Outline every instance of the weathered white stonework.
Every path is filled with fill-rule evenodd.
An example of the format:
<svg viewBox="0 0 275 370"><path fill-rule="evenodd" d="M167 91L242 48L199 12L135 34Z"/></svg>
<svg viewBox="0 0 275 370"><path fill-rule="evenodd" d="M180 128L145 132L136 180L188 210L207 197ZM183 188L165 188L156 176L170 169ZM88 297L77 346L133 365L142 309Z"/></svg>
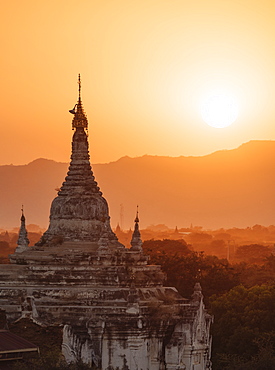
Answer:
<svg viewBox="0 0 275 370"><path fill-rule="evenodd" d="M211 369L210 354L211 341L209 331L212 318L205 310L200 284L196 284L192 300L182 298L174 287L163 287L165 277L159 266L148 264L148 257L143 254L137 215L130 249L125 248L117 239L110 226L108 206L97 185L90 166L86 129L87 121L79 94L79 99L74 112L73 126L74 130L71 161L68 174L57 196L52 202L49 227L37 245L18 249L10 258L12 265L1 265L0 274L0 307L5 309L9 321L13 321L24 317L28 317L41 325L64 325L62 352L69 363L80 359L101 369L108 370L180 370L200 370Z"/></svg>
<svg viewBox="0 0 275 370"><path fill-rule="evenodd" d="M16 252L19 253L27 249L29 245L28 233L27 232L25 222L25 217L23 211L23 206L22 208L21 225L20 227L18 239L17 243Z"/></svg>

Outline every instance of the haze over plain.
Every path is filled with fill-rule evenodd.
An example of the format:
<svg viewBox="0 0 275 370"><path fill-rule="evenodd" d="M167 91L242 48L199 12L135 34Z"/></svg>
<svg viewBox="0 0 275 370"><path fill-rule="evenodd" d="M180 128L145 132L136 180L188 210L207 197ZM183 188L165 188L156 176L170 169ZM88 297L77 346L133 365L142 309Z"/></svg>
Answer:
<svg viewBox="0 0 275 370"><path fill-rule="evenodd" d="M274 223L274 212L275 204L274 189L275 177L274 173L275 141L255 141L244 144L235 150L220 151L203 157L180 157L176 158L155 156L145 156L136 158L124 157L117 161L106 164L98 164L93 166L94 173L102 191L109 204L112 226L116 227L118 221L124 230L132 227L137 203L140 211L140 224L143 229L152 224L165 224L172 228L178 227L201 226L205 228L234 227L245 227L260 224L267 226ZM56 195L56 190L64 180L68 167L68 163L59 163L43 159L39 159L27 165L19 166L0 166L0 202L1 206L0 219L0 227L13 227L19 224L21 203L24 204L27 223L39 224L44 227L48 226L49 209L52 200ZM123 221L119 214L123 203Z"/></svg>

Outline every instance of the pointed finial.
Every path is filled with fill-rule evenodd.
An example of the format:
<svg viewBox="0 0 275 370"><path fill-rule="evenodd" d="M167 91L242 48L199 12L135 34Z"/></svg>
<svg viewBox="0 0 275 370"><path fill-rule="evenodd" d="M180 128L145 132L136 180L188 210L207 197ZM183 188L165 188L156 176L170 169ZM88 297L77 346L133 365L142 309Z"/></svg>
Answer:
<svg viewBox="0 0 275 370"><path fill-rule="evenodd" d="M28 234L26 229L24 211L23 206L22 204L21 212L22 210L21 223L17 244L17 246L15 250L15 252L22 252L28 248L29 243Z"/></svg>
<svg viewBox="0 0 275 370"><path fill-rule="evenodd" d="M139 214L138 207L140 206L137 205L136 217L134 222L137 223L139 222L139 219L138 214Z"/></svg>
<svg viewBox="0 0 275 370"><path fill-rule="evenodd" d="M132 235L132 238L130 243L131 245L131 250L136 251L142 251L142 242L140 233L139 228L139 222L138 211L138 207L137 205L137 210L136 214L134 231Z"/></svg>
<svg viewBox="0 0 275 370"><path fill-rule="evenodd" d="M24 207L23 204L21 210L22 213L21 217L21 221L25 221L24 211Z"/></svg>
<svg viewBox="0 0 275 370"><path fill-rule="evenodd" d="M79 90L78 88L79 94L79 100L81 100L81 79L80 72L78 76L78 80Z"/></svg>
<svg viewBox="0 0 275 370"><path fill-rule="evenodd" d="M87 130L88 128L88 121L82 106L81 95L81 77L79 73L78 78L78 84L79 86L78 90L79 94L78 102L77 102L72 110L69 110L70 113L74 115L74 117L72 123L72 129L76 129L77 127L81 127Z"/></svg>

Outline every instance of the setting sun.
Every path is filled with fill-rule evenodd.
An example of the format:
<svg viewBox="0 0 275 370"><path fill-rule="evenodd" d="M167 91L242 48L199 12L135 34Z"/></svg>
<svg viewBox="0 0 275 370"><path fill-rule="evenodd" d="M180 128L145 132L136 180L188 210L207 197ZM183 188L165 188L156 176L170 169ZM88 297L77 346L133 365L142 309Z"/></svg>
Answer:
<svg viewBox="0 0 275 370"><path fill-rule="evenodd" d="M238 105L234 97L224 93L217 93L212 95L204 100L201 106L201 114L202 118L209 126L217 128L223 128L227 127L233 123L236 119L238 115Z"/></svg>

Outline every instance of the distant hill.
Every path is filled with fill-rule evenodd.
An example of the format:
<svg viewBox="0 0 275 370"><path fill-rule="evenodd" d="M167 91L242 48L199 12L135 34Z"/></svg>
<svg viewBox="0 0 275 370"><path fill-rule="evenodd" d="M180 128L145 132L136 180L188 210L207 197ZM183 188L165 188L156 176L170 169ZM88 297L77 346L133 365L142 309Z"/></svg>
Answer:
<svg viewBox="0 0 275 370"><path fill-rule="evenodd" d="M126 229L133 225L137 203L140 210L141 228L151 224L165 224L172 227L177 226L201 225L206 228L231 227L243 227L258 224L266 225L275 224L275 141L250 141L233 150L218 151L206 156L196 157L179 157L145 156L134 158L124 157L112 163L92 165L97 182L109 204L113 227L120 221L120 205L123 204L123 225ZM17 166L11 165L0 166L0 229L19 225L21 204L24 204L27 223L33 223L45 228L48 224L49 211L51 202L56 195L56 188L60 187L67 172L68 164L45 159L38 159L26 165Z"/></svg>

